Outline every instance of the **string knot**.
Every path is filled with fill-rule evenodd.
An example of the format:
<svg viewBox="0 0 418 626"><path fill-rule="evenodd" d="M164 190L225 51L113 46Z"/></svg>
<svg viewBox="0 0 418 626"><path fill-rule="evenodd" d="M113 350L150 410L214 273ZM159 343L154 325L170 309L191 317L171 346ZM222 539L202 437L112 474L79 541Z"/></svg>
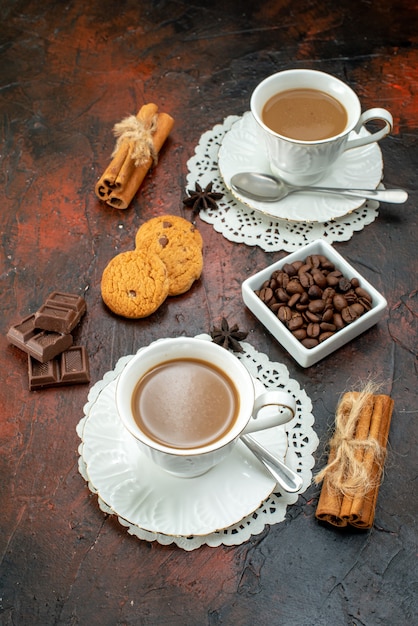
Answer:
<svg viewBox="0 0 418 626"><path fill-rule="evenodd" d="M119 149L122 142L125 140L129 141L132 147L130 156L137 167L145 163L151 158L155 167L158 161L158 155L154 147L153 136L157 128L157 114L150 119L144 120L139 119L133 114L114 125L113 132L117 140L112 156L115 156Z"/></svg>
<svg viewBox="0 0 418 626"><path fill-rule="evenodd" d="M330 449L334 452L332 461L315 477L315 482L319 484L326 476L329 489L334 493L339 492L347 496L364 496L375 486L364 462L364 457L366 453L371 455L374 463L383 466L387 450L374 438L369 436L363 437L356 437L356 430L358 425L360 413L368 408L372 412L373 402L373 397L368 388L359 394L346 394L337 408L335 423L335 432L329 443Z"/></svg>

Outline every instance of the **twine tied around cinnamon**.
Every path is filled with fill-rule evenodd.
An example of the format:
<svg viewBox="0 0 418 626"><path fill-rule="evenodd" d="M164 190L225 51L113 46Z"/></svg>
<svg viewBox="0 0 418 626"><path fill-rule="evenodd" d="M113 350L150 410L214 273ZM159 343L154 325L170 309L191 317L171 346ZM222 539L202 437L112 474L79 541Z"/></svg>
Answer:
<svg viewBox="0 0 418 626"><path fill-rule="evenodd" d="M136 116L132 115L115 124L112 132L117 139L112 158L116 155L123 141L126 140L130 142L132 146L131 158L134 162L136 167L138 167L146 162L151 158L155 167L158 161L158 153L155 148L153 140L153 136L157 129L158 117L156 113L149 119L139 119Z"/></svg>
<svg viewBox="0 0 418 626"><path fill-rule="evenodd" d="M329 443L330 447L334 452L332 460L314 477L317 484L326 478L328 489L334 493L339 492L346 496L355 497L362 497L375 487L372 476L363 462L363 457L367 450L375 464L382 470L386 456L386 448L379 443L374 437L357 438L355 437L360 415L368 406L373 404L373 395L374 387L370 382L361 393L355 394L345 394L337 408L335 423L335 432ZM379 472L373 476L380 476L382 472Z"/></svg>

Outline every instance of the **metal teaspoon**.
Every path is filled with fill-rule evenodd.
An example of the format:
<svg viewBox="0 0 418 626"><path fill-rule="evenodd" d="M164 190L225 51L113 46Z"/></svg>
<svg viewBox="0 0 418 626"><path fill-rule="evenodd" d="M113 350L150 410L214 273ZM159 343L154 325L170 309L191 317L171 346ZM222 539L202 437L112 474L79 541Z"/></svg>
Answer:
<svg viewBox="0 0 418 626"><path fill-rule="evenodd" d="M288 467L281 461L274 456L264 447L260 444L250 435L241 435L240 438L243 442L264 465L274 478L279 485L286 491L290 493L295 493L302 487L303 481L301 477Z"/></svg>
<svg viewBox="0 0 418 626"><path fill-rule="evenodd" d="M278 178L267 174L252 172L242 172L232 176L230 183L233 189L239 193L247 197L258 201L267 202L273 202L281 200L290 194L299 191L304 191L342 195L348 197L370 199L391 203L403 203L408 199L408 194L405 190L399 189L377 190L333 188L310 186L295 186L285 182Z"/></svg>

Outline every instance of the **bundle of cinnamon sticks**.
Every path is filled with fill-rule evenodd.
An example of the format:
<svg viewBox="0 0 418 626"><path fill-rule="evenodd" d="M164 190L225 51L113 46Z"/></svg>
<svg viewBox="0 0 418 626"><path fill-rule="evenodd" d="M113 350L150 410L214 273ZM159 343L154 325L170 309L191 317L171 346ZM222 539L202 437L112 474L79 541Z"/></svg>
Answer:
<svg viewBox="0 0 418 626"><path fill-rule="evenodd" d="M156 166L158 155L174 124L173 118L166 113L158 113L158 106L152 103L142 106L136 116L130 116L114 126L114 134L118 139L112 156L112 160L95 186L95 193L98 198L114 208L126 210L151 167Z"/></svg>
<svg viewBox="0 0 418 626"><path fill-rule="evenodd" d="M372 394L370 386L366 386L363 392L349 392L344 394L337 409L334 435L330 441L330 451L327 465L315 478L316 483L323 482L316 513L317 519L341 527L349 525L363 529L371 528L374 520L376 503L384 466L390 425L394 402L389 396Z"/></svg>

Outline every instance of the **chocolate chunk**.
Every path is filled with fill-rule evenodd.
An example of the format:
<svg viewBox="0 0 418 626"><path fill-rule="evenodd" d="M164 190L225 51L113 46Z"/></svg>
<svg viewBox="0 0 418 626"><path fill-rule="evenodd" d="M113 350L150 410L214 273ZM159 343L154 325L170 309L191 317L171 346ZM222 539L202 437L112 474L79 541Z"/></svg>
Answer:
<svg viewBox="0 0 418 626"><path fill-rule="evenodd" d="M28 361L29 389L34 390L47 387L55 387L75 384L86 383L90 382L90 377L88 356L84 346L73 346L53 359L45 363L41 363L29 356Z"/></svg>
<svg viewBox="0 0 418 626"><path fill-rule="evenodd" d="M70 347L73 342L73 337L69 334L63 334L39 329L35 324L35 315L33 314L23 319L19 324L11 327L7 333L7 337L8 341L28 354L41 363L44 363L52 359L57 355Z"/></svg>
<svg viewBox="0 0 418 626"><path fill-rule="evenodd" d="M80 320L86 309L86 303L83 297L73 294L58 292L57 291L50 294L44 303L35 314L35 322L37 327L46 330L68 334L73 330Z"/></svg>

